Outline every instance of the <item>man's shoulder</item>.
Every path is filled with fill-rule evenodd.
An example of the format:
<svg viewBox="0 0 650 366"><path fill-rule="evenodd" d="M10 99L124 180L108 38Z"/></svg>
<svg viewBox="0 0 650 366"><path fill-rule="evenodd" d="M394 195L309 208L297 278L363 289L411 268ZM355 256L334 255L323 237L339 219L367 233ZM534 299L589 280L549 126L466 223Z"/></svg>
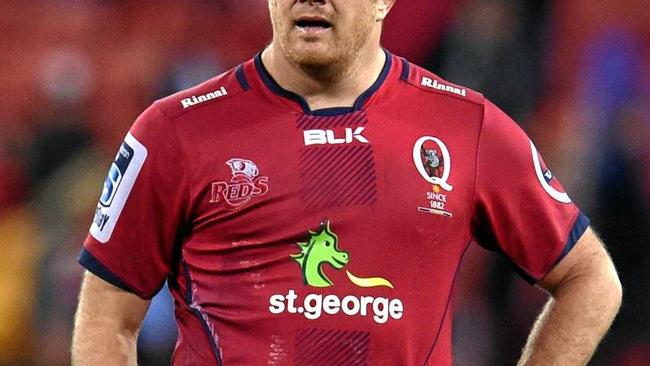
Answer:
<svg viewBox="0 0 650 366"><path fill-rule="evenodd" d="M473 104L483 106L485 102L484 96L480 93L464 86L458 85L448 81L428 70L404 60L402 80L414 87L422 91L421 96L424 98L452 98L461 100Z"/></svg>
<svg viewBox="0 0 650 366"><path fill-rule="evenodd" d="M241 82L238 76L238 68L233 68L196 86L189 88L155 101L154 105L160 109L168 118L175 118L184 114L198 112L204 108L210 106L214 107L227 100L231 100L247 90Z"/></svg>

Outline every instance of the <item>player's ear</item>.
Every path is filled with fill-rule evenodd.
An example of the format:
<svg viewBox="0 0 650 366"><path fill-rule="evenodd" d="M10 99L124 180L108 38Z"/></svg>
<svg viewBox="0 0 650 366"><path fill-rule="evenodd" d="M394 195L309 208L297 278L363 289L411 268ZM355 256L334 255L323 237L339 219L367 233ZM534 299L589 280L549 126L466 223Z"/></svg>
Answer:
<svg viewBox="0 0 650 366"><path fill-rule="evenodd" d="M377 0L376 3L377 16L376 20L379 22L384 20L387 16L390 10L394 4L396 0Z"/></svg>

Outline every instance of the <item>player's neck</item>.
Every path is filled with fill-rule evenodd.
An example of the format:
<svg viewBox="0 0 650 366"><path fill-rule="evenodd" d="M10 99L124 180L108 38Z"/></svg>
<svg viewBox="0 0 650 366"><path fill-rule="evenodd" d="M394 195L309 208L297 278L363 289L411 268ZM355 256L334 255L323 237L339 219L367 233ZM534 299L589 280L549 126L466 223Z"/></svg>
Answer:
<svg viewBox="0 0 650 366"><path fill-rule="evenodd" d="M311 110L335 107L352 107L358 97L372 85L377 79L382 70L386 60L386 54L378 44L365 51L361 51L358 58L354 60L348 65L344 65L343 70L339 70L334 77L310 72L292 64L284 56L281 50L272 43L263 53L262 57L263 63L270 74L281 87L304 97Z"/></svg>

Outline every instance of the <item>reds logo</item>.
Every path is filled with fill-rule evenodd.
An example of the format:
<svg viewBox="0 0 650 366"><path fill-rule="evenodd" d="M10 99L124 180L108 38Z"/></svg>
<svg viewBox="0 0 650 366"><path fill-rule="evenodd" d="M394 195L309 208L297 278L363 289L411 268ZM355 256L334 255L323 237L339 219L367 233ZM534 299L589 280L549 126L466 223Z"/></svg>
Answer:
<svg viewBox="0 0 650 366"><path fill-rule="evenodd" d="M256 164L249 160L238 158L232 158L225 163L230 167L233 176L229 182L221 181L212 183L211 188L211 203L217 203L224 202L231 208L239 207L249 202L252 198L262 196L266 194L268 190L268 176L259 176L259 170Z"/></svg>

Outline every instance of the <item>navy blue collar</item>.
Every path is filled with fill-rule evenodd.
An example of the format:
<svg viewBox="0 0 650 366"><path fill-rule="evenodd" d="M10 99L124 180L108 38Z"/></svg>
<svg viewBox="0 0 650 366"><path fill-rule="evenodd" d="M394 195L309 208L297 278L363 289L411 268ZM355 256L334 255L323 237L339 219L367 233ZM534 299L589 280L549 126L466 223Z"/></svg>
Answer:
<svg viewBox="0 0 650 366"><path fill-rule="evenodd" d="M256 69L263 83L274 93L280 96L297 102L302 107L304 114L323 116L330 116L343 114L361 110L366 101L383 85L391 69L392 63L392 55L388 51L384 49L386 56L386 60L378 78L369 88L358 97L352 107L338 107L326 108L315 110L311 110L304 97L281 87L273 78L263 64L261 57L261 52L256 55L254 59Z"/></svg>

